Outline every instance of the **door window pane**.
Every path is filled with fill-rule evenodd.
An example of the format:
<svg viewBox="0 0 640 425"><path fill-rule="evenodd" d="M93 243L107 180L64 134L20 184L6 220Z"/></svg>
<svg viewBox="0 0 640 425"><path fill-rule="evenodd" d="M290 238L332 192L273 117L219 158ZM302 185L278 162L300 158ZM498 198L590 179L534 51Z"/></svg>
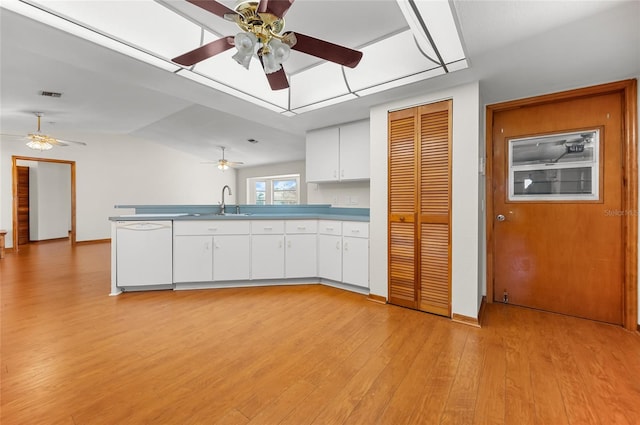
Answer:
<svg viewBox="0 0 640 425"><path fill-rule="evenodd" d="M579 132L558 134L509 140L509 200L519 201L554 200L560 201L575 200L597 200L599 191L599 129Z"/></svg>

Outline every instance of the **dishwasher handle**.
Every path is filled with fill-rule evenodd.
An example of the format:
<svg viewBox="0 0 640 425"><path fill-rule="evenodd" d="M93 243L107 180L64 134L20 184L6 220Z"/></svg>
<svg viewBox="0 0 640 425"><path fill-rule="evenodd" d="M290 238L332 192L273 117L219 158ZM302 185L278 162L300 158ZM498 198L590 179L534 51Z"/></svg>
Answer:
<svg viewBox="0 0 640 425"><path fill-rule="evenodd" d="M151 222L129 221L118 221L116 225L117 229L140 231L150 231L167 228L172 229L172 222Z"/></svg>

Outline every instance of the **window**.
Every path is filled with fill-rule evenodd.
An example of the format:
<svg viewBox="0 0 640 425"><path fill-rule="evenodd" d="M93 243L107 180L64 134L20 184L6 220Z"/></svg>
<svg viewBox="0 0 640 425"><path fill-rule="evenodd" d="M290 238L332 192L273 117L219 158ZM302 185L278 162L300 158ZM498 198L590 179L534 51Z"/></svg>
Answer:
<svg viewBox="0 0 640 425"><path fill-rule="evenodd" d="M247 203L259 205L284 205L299 204L300 195L299 197L300 174L294 174L290 175L256 177L247 179Z"/></svg>
<svg viewBox="0 0 640 425"><path fill-rule="evenodd" d="M599 200L599 129L577 132L509 140L509 201L543 201L555 200L560 201Z"/></svg>

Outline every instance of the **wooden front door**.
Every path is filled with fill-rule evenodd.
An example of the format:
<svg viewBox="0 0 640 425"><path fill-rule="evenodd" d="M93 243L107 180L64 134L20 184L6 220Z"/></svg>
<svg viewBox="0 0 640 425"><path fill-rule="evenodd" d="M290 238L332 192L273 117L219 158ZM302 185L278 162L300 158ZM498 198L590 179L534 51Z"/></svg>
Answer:
<svg viewBox="0 0 640 425"><path fill-rule="evenodd" d="M17 189L17 196L18 204L17 208L18 232L18 244L21 245L30 243L29 213L30 215L29 206L29 167L25 166L18 166L17 169L18 176Z"/></svg>
<svg viewBox="0 0 640 425"><path fill-rule="evenodd" d="M620 91L514 108L496 112L493 117L493 300L617 324L623 324L624 271L623 232L624 215L632 212L623 210L623 159L622 155L623 115L623 99Z"/></svg>

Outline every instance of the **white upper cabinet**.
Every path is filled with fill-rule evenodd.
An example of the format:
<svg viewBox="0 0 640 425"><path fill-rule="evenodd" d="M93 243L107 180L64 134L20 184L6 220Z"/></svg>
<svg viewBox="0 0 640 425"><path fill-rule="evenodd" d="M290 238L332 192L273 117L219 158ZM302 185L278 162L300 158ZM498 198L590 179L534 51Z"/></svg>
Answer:
<svg viewBox="0 0 640 425"><path fill-rule="evenodd" d="M370 141L369 120L347 124L340 127L340 180L366 180L370 178Z"/></svg>
<svg viewBox="0 0 640 425"><path fill-rule="evenodd" d="M338 180L339 164L339 160L340 156L339 151L340 144L339 139L339 127L331 127L308 132L306 140L306 178L307 182L329 182Z"/></svg>
<svg viewBox="0 0 640 425"><path fill-rule="evenodd" d="M369 120L346 124L341 126L314 130L307 133L306 146L306 182L330 182L356 180L368 180L370 176L369 154L370 150L369 143Z"/></svg>

